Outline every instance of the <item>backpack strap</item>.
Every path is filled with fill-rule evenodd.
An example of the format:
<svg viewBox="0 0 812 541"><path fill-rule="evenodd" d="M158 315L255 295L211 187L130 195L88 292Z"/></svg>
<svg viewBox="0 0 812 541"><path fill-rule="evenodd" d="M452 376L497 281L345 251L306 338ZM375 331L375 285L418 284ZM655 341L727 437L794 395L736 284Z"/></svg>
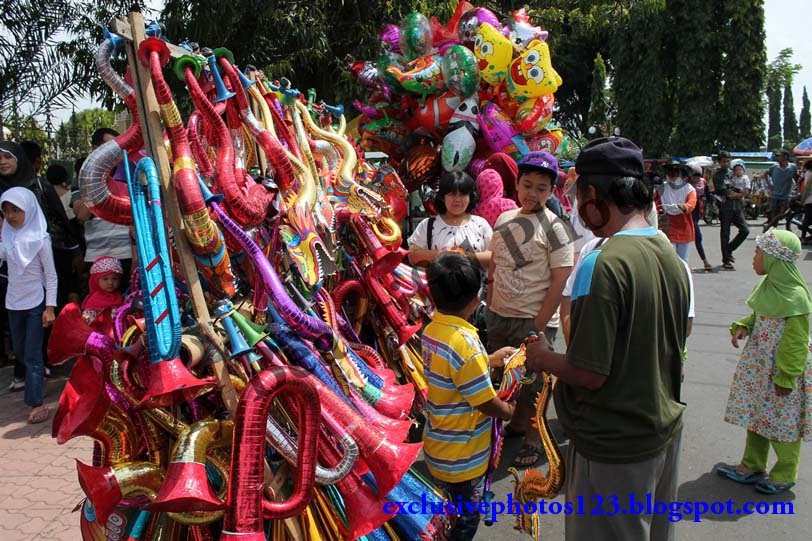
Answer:
<svg viewBox="0 0 812 541"><path fill-rule="evenodd" d="M432 250L433 231L434 225L436 218L435 216L431 216L428 220L427 229L427 249Z"/></svg>

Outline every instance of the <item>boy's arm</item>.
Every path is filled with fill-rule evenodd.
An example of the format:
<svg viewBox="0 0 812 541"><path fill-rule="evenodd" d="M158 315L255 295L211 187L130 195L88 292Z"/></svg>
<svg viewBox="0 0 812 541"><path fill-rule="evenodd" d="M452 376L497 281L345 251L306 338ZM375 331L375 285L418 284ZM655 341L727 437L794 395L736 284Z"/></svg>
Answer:
<svg viewBox="0 0 812 541"><path fill-rule="evenodd" d="M564 288L567 280L572 270L572 265L567 267L551 268L551 281L543 302L534 320L536 330L540 332L544 331L550 319L558 308L561 302L562 294Z"/></svg>
<svg viewBox="0 0 812 541"><path fill-rule="evenodd" d="M477 406L475 406L477 410L488 416L495 417L505 420L509 420L512 418L515 408L515 404L506 402L497 397L495 397L490 400Z"/></svg>

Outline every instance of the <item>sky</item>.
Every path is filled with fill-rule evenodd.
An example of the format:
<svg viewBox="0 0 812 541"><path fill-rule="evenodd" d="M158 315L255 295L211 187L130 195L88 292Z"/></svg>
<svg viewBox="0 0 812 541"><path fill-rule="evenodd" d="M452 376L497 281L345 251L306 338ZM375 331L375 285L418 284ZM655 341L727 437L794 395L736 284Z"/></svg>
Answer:
<svg viewBox="0 0 812 541"><path fill-rule="evenodd" d="M803 66L802 70L796 75L793 81L793 91L796 114L800 112L803 87L807 85L808 91L812 96L812 41L809 37L809 30L812 26L812 0L765 0L765 24L767 40L767 54L768 62L773 60L783 48L792 48L794 52L793 61ZM57 126L70 115L71 110L55 111L56 121L53 123ZM80 110L97 105L85 98L76 104L76 109ZM148 5L156 8L163 5L162 0L149 0Z"/></svg>

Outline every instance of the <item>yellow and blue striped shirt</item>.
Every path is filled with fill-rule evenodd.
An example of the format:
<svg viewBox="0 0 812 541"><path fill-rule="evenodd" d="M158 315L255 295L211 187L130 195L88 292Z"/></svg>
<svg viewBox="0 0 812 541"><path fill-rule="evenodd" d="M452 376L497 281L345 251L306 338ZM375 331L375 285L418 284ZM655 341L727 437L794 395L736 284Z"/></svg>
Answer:
<svg viewBox="0 0 812 541"><path fill-rule="evenodd" d="M485 473L490 455L492 419L475 408L496 397L496 393L491 383L488 368L488 356L478 337L476 328L461 318L438 312L425 330L422 339L422 351L428 385L427 406L427 420L424 432L424 453L429 472L438 480L453 483L475 479Z"/></svg>

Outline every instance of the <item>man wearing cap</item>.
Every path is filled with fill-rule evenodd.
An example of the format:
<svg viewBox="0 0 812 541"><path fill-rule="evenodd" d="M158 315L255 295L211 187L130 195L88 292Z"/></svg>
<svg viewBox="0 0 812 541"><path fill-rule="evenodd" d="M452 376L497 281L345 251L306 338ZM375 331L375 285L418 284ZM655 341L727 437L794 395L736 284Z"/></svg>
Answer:
<svg viewBox="0 0 812 541"><path fill-rule="evenodd" d="M789 163L790 152L786 149L782 149L776 153L777 164L772 165L764 174L769 183L771 189L769 203L768 217L771 219L781 214L787 210L790 195L794 186L794 180L797 174L797 169L795 165Z"/></svg>
<svg viewBox="0 0 812 541"><path fill-rule="evenodd" d="M628 139L613 137L592 140L581 152L576 162L579 215L596 235L608 238L601 246L584 257L573 286L571 340L567 354L552 353L544 337L528 346L527 365L531 370L545 370L559 377L554 393L557 415L571 441L567 457L566 499L575 507L578 501L602 502L601 516L590 512L566 516L566 540L666 541L674 538L674 526L665 515L611 512L649 495L656 501L675 501L684 404L680 402L682 353L688 332L689 286L686 270L667 240L645 221L652 202L652 189L645 183L642 152Z"/></svg>

